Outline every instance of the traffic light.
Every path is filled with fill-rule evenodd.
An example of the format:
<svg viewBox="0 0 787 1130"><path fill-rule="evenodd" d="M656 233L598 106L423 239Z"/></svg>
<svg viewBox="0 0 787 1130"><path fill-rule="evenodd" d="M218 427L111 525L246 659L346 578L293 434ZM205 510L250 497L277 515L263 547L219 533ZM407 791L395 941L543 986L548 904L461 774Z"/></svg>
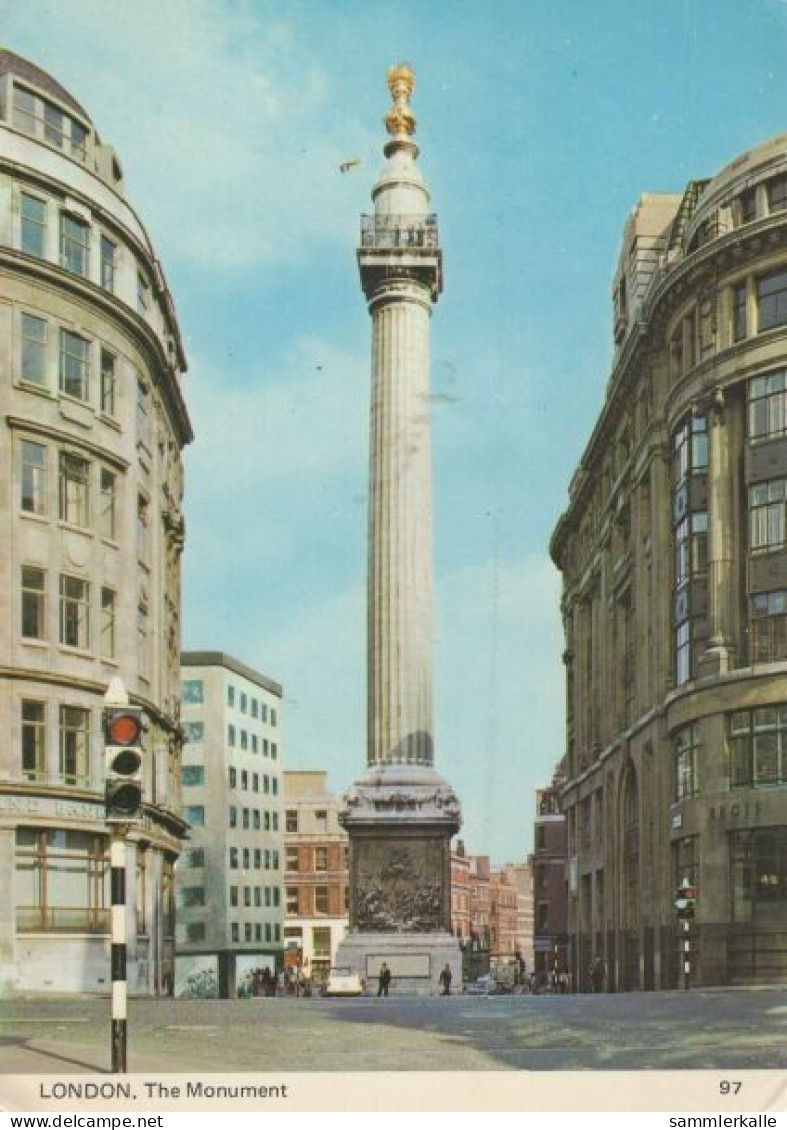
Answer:
<svg viewBox="0 0 787 1130"><path fill-rule="evenodd" d="M696 889L689 883L688 879L684 879L677 892L674 904L677 915L681 919L692 919L695 913Z"/></svg>
<svg viewBox="0 0 787 1130"><path fill-rule="evenodd" d="M128 706L106 707L104 714L105 762L105 797L106 819L110 822L128 822L138 819L141 814L143 795L142 762L143 713L140 708Z"/></svg>

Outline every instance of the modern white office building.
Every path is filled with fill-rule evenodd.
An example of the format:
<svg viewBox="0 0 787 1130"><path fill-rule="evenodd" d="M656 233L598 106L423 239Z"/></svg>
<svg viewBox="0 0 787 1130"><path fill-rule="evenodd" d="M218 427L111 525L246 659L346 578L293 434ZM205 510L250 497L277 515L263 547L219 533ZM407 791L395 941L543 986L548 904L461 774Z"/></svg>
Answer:
<svg viewBox="0 0 787 1130"><path fill-rule="evenodd" d="M247 990L253 971L280 966L283 947L281 772L282 686L223 652L184 652L181 658L182 688L182 727L185 738L182 760L183 814L190 827L189 839L177 868L177 992L181 995L234 996Z"/></svg>
<svg viewBox="0 0 787 1130"><path fill-rule="evenodd" d="M126 198L120 157L100 138L88 113L53 77L18 55L0 51L0 563L0 989L105 990L110 986L110 892L101 723L104 693L114 676L122 678L132 702L146 711L144 814L127 841L128 981L131 993L168 993L174 970L173 868L185 829L180 814L179 656L180 646L180 560L184 541L182 447L193 438L180 384L186 364L170 292L142 221Z"/></svg>

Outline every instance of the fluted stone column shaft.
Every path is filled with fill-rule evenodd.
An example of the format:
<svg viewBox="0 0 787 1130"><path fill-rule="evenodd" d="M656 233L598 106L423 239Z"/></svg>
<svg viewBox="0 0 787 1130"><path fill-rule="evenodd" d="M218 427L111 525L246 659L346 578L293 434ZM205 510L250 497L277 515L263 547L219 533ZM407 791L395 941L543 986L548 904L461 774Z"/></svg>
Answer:
<svg viewBox="0 0 787 1130"><path fill-rule="evenodd" d="M715 406L710 415L709 456L709 513L708 550L709 648L716 650L729 650L732 632L733 572L734 552L733 548L732 491L729 461L729 446L724 406Z"/></svg>
<svg viewBox="0 0 787 1130"><path fill-rule="evenodd" d="M433 761L432 716L432 534L429 372L429 325L432 305L428 286L404 278L383 284L371 298L372 330L372 380L368 592L368 764L414 763L431 766Z"/></svg>

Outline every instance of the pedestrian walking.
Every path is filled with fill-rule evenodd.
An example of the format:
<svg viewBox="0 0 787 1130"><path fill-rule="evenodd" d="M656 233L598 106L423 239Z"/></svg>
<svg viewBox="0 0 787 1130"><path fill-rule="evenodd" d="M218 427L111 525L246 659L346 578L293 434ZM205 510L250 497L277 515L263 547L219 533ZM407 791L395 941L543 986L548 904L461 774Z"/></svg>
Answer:
<svg viewBox="0 0 787 1130"><path fill-rule="evenodd" d="M439 984L442 989L441 995L450 995L450 989L452 978L452 972L449 964L447 962L439 977Z"/></svg>
<svg viewBox="0 0 787 1130"><path fill-rule="evenodd" d="M591 966L590 971L591 988L593 993L602 993L605 974L605 968L604 963L601 957L597 955L594 959Z"/></svg>
<svg viewBox="0 0 787 1130"><path fill-rule="evenodd" d="M384 961L381 966L378 978L378 987L377 996L388 996L391 979L391 973L389 968Z"/></svg>

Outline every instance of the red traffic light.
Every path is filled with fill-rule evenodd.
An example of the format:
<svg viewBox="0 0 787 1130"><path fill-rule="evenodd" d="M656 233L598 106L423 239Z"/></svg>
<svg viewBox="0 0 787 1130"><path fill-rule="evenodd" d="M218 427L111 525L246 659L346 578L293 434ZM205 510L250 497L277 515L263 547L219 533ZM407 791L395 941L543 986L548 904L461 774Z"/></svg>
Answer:
<svg viewBox="0 0 787 1130"><path fill-rule="evenodd" d="M126 823L138 820L141 816L143 804L143 766L142 743L144 727L144 713L140 707L125 705L107 706L104 711L105 759L105 809L107 822Z"/></svg>
<svg viewBox="0 0 787 1130"><path fill-rule="evenodd" d="M134 746L141 743L143 727L141 711L134 709L118 709L105 711L105 736L107 744L118 746Z"/></svg>

